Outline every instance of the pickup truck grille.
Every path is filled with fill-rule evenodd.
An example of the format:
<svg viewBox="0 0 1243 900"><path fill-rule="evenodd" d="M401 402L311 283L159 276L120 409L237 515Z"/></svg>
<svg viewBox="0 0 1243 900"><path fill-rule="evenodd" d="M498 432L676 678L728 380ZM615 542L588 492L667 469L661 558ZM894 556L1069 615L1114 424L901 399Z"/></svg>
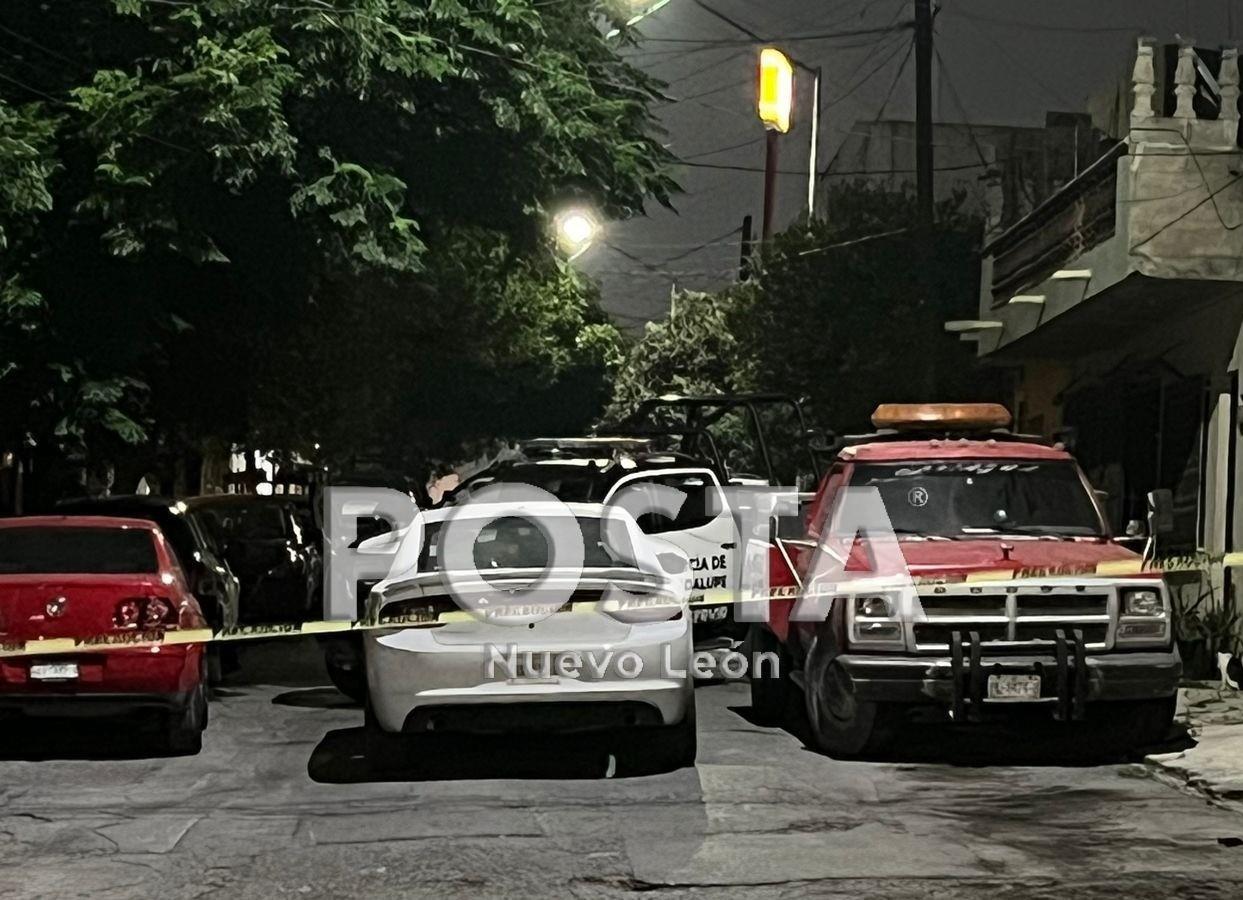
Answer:
<svg viewBox="0 0 1243 900"><path fill-rule="evenodd" d="M910 627L916 651L948 652L952 633L958 630L964 639L972 631L978 632L983 646L1012 647L1023 645L1054 644L1059 628L1069 634L1076 629L1082 630L1087 650L1106 650L1112 641L1111 625L1116 615L1115 593L1109 588L1056 588L1028 587L997 591L995 587L986 593L978 589L946 586L920 595L924 616Z"/></svg>

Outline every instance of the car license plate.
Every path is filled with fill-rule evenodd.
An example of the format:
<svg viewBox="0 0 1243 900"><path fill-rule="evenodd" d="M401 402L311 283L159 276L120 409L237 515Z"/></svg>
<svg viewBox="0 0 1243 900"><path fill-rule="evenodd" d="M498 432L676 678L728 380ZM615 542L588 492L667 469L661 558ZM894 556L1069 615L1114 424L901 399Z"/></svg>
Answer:
<svg viewBox="0 0 1243 900"><path fill-rule="evenodd" d="M1016 674L1003 674L999 675L990 675L988 681L988 699L1002 701L1032 701L1040 699L1041 679L1039 675Z"/></svg>
<svg viewBox="0 0 1243 900"><path fill-rule="evenodd" d="M30 668L30 679L35 680L64 680L77 679L79 675L78 665L74 663L58 663L54 664L32 664Z"/></svg>

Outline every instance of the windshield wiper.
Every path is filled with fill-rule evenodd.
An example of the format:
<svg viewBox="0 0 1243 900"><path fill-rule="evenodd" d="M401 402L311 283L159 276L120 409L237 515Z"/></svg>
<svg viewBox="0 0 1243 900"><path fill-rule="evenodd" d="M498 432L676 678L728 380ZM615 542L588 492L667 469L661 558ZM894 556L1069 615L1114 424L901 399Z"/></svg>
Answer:
<svg viewBox="0 0 1243 900"><path fill-rule="evenodd" d="M1028 535L1037 535L1043 537L1051 537L1064 540L1072 540L1078 537L1101 537L1101 535L1085 527L1075 526L1063 526L1014 525L1009 527L1016 533Z"/></svg>

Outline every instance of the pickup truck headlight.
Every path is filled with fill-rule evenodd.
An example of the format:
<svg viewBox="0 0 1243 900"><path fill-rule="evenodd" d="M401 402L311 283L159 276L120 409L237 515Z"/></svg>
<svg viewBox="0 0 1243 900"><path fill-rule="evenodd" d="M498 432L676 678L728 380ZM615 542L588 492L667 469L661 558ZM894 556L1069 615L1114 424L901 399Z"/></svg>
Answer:
<svg viewBox="0 0 1243 900"><path fill-rule="evenodd" d="M1170 619L1165 598L1161 590L1154 588L1129 588L1123 590L1120 597L1120 615L1115 638L1117 645L1167 645L1170 638Z"/></svg>
<svg viewBox="0 0 1243 900"><path fill-rule="evenodd" d="M891 617L893 613L893 606L891 601L888 597L881 595L855 597L855 613L858 618L869 619L883 619Z"/></svg>
<svg viewBox="0 0 1243 900"><path fill-rule="evenodd" d="M1123 595L1123 608L1122 612L1123 616L1150 617L1157 617L1164 614L1164 606L1161 594L1158 590L1144 589L1126 591Z"/></svg>
<svg viewBox="0 0 1243 900"><path fill-rule="evenodd" d="M905 639L902 622L894 620L895 604L893 599L886 594L856 596L852 608L850 639L852 644L878 649L904 649Z"/></svg>

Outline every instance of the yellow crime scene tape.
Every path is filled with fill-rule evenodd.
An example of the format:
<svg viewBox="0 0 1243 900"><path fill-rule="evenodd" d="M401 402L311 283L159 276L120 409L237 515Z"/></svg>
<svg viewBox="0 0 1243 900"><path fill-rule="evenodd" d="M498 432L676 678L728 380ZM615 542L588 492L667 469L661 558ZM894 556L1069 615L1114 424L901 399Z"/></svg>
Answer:
<svg viewBox="0 0 1243 900"><path fill-rule="evenodd" d="M66 637L6 642L0 634L0 659L190 644L202 644L276 638L351 634L369 631L436 627L454 623L480 621L476 614L462 610L431 612L385 618L378 621L358 620L316 621L246 626L228 629L149 630L70 638ZM1210 566L1243 567L1243 551L1218 555L1202 554L1172 557L1158 561L1124 560L1104 562L1090 566L1042 567L978 571L959 576L934 577L911 577L915 585L1002 583L1040 578L1117 578L1133 576L1154 576L1187 571L1202 571ZM792 599L804 594L845 595L868 589L870 581L892 586L892 579L864 579L808 590L792 585L772 587L766 599ZM693 597L685 604L689 610L732 605L739 600L732 589L711 589ZM599 602L573 602L554 610L557 614L602 612ZM655 602L638 602L619 609L623 611L641 609L655 610L672 605L665 598Z"/></svg>

